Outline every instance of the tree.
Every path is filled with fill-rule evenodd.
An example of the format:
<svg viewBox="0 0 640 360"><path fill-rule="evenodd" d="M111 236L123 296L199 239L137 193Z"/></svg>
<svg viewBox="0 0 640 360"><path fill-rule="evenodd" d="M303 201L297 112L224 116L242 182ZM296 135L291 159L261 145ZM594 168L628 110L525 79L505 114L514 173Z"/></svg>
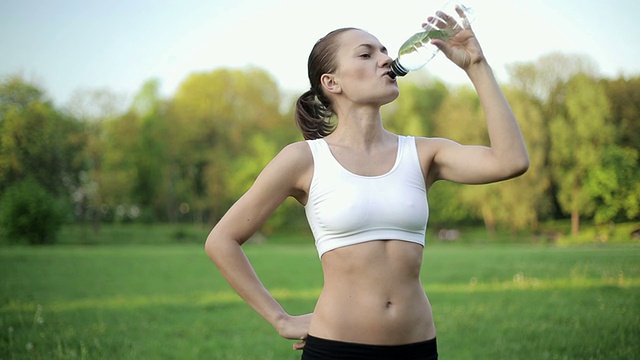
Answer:
<svg viewBox="0 0 640 360"><path fill-rule="evenodd" d="M105 144L106 140L104 134L105 124L110 120L119 116L122 108L122 97L106 89L77 91L73 96L67 110L81 125L83 136L85 140L84 147L78 153L83 167L79 173L79 185L72 191L76 207L76 215L82 220L91 220L94 232L99 232L101 220L108 210L105 206L104 184L109 182L109 178L103 173Z"/></svg>
<svg viewBox="0 0 640 360"><path fill-rule="evenodd" d="M524 92L509 88L504 91L520 126L528 150L530 161L529 170L523 175L517 178L499 185L501 191L500 198L505 202L496 211L501 215L497 216L500 221L509 225L512 230L529 229L537 230L540 217L545 217L551 211L549 191L550 183L550 172L546 162L549 147L548 134L544 112L539 103Z"/></svg>
<svg viewBox="0 0 640 360"><path fill-rule="evenodd" d="M205 73L194 74L188 77L180 86L172 102L170 111L173 119L171 123L174 136L174 151L171 156L175 159L173 174L178 202L188 204L198 222L215 222L242 193L229 192L228 184L236 181L235 176L240 176L238 172L233 172L235 162L251 151L246 142L256 133L272 134L281 126L283 119L280 113L280 95L275 81L265 72L257 69L237 70L220 69ZM275 156L274 152L263 155L270 157Z"/></svg>
<svg viewBox="0 0 640 360"><path fill-rule="evenodd" d="M101 182L101 191L102 203L112 211L117 210L114 214L116 221L126 220L127 216L136 218L137 210L132 214L129 213L130 208L139 209L133 198L137 180L137 155L136 150L140 140L141 126L136 115L130 112L114 119L111 119L104 123L103 134L104 143L102 155L102 162L101 175L106 181Z"/></svg>
<svg viewBox="0 0 640 360"><path fill-rule="evenodd" d="M59 200L44 188L32 177L27 178L16 182L9 186L0 198L0 234L7 238L11 242L17 242L24 239L30 244L34 245L51 244L56 242L58 232L64 220L63 206Z"/></svg>
<svg viewBox="0 0 640 360"><path fill-rule="evenodd" d="M564 93L564 111L553 119L550 125L551 137L551 163L555 179L558 186L558 198L563 210L571 214L572 235L578 235L581 215L593 215L595 208L595 204L588 191L584 191L585 181L592 173L603 168L603 150L614 141L614 128L608 120L609 104L603 87L599 85L594 79L584 74L579 74L568 81Z"/></svg>
<svg viewBox="0 0 640 360"><path fill-rule="evenodd" d="M623 147L630 148L638 148L640 141L640 77L626 79L621 77L613 80L603 80L610 106L610 120L614 125L616 129L616 139L615 143ZM640 166L640 161L637 165Z"/></svg>
<svg viewBox="0 0 640 360"><path fill-rule="evenodd" d="M532 63L515 63L511 64L506 67L510 77L511 85L532 97L542 103L548 103L553 102L560 85L565 83L574 76L581 73L596 77L598 72L596 64L591 58L585 55L569 54L555 52L542 56Z"/></svg>
<svg viewBox="0 0 640 360"><path fill-rule="evenodd" d="M41 90L16 76L0 83L0 193L12 184L31 176L48 192L55 196L68 197L70 187L77 183L77 173L79 166L74 154L84 145L79 125L71 118L59 112L45 96Z"/></svg>
<svg viewBox="0 0 640 360"><path fill-rule="evenodd" d="M596 65L592 59L584 55L566 54L556 52L542 56L532 63L515 63L507 66L511 86L531 100L531 105L541 110L542 118L541 135L547 138L542 141L547 145L551 143L550 122L562 111L564 102L564 85L574 76L581 73L595 77L598 73ZM558 186L550 170L545 173L549 176L544 182L548 184L548 192L545 198L549 200L550 209L545 209L543 214L549 211L556 217L562 216L561 206L557 198ZM550 147L546 146L542 149L544 153L542 159L545 168L551 168Z"/></svg>
<svg viewBox="0 0 640 360"><path fill-rule="evenodd" d="M486 124L483 120L478 97L473 89L466 87L459 87L450 93L444 100L439 109L434 115L434 136L448 138L463 144L487 144ZM431 206L441 212L459 216L462 210L455 208L463 208L465 213L475 219L482 219L489 234L494 234L496 225L492 208L494 207L481 199L494 199L488 192L495 188L484 186L476 186L442 185L438 184L434 189L441 191L447 190L451 194L443 198L446 192L439 194L434 191L429 197Z"/></svg>
<svg viewBox="0 0 640 360"><path fill-rule="evenodd" d="M623 220L633 219L640 214L640 171L637 165L639 154L637 149L621 147L611 143L603 149L602 155L602 164L589 172L584 182L585 189L595 204L594 218L596 225L608 224L618 219Z"/></svg>
<svg viewBox="0 0 640 360"><path fill-rule="evenodd" d="M397 100L385 106L382 110L383 118L388 129L396 133L418 136L426 136L433 133L434 129L434 120L437 113L444 100L448 95L449 91L443 83L438 81L432 82L431 81L405 81L400 84L400 95Z"/></svg>
<svg viewBox="0 0 640 360"><path fill-rule="evenodd" d="M614 220L621 219L627 220L638 219L640 203L640 150L640 101L640 77L626 79L621 77L613 80L603 80L609 102L611 105L610 120L615 129L615 142L604 153L604 163L605 169L592 178L595 184L590 184L591 192L596 199L597 207L595 217L596 223L603 223ZM609 194L605 193L604 189L608 190Z"/></svg>
<svg viewBox="0 0 640 360"><path fill-rule="evenodd" d="M449 196L442 204L445 208L453 204L467 208L477 217L482 218L489 234L494 234L497 227L506 227L513 231L538 228L538 215L547 211L547 202L544 195L548 189L548 173L544 161L548 144L545 139L547 135L541 108L538 103L522 91L506 88L505 93L519 122L528 147L532 164L528 173L521 177L497 184L457 187L454 194ZM437 131L439 136L448 137L464 144L481 144L488 145L489 141L486 130L486 124L476 93L467 88L459 88L446 99L438 114ZM437 194L433 194L434 199L438 199Z"/></svg>
<svg viewBox="0 0 640 360"><path fill-rule="evenodd" d="M170 181L171 158L169 150L174 134L171 133L167 102L159 94L159 81L151 80L144 84L131 105L130 116L139 123L139 131L138 140L133 146L131 155L134 159L135 175L132 191L131 201L138 204L141 208L143 218L148 222L156 219L165 220L170 218L171 199L172 191Z"/></svg>
<svg viewBox="0 0 640 360"><path fill-rule="evenodd" d="M76 160L75 154L82 145L83 141L78 124L71 118L59 112L37 87L24 81L18 77L13 77L0 83L0 191L1 197L0 222L5 230L6 236L18 238L22 237L35 244L54 242L56 232L65 218L61 212L62 204L70 202L70 191L77 186L78 180L77 175L80 165Z"/></svg>

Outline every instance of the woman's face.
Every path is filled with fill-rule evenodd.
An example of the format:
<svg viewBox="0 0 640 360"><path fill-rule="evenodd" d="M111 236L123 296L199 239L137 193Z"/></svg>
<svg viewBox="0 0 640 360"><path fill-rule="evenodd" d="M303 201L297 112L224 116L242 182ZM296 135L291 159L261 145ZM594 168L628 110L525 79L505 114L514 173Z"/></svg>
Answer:
<svg viewBox="0 0 640 360"><path fill-rule="evenodd" d="M337 68L333 75L341 90L340 94L345 96L355 102L383 105L392 101L397 97L399 93L396 80L387 75L389 71L392 60L387 54L387 50L376 37L364 31L358 30L350 30L340 34L340 45L337 54Z"/></svg>

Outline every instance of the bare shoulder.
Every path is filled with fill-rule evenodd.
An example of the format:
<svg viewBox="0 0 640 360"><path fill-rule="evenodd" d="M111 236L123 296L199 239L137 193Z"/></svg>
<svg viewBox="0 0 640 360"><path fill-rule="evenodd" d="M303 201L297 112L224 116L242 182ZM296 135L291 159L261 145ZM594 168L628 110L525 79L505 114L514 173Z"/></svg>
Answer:
<svg viewBox="0 0 640 360"><path fill-rule="evenodd" d="M288 189L289 194L295 197L300 201L304 201L304 198L309 188L313 171L313 159L309 145L304 141L299 141L285 146L272 160L265 168L258 179L260 184L266 181L266 183L273 187L275 182Z"/></svg>
<svg viewBox="0 0 640 360"><path fill-rule="evenodd" d="M297 141L287 145L281 150L280 154L288 157L292 160L303 161L312 159L311 151L309 146L306 141Z"/></svg>
<svg viewBox="0 0 640 360"><path fill-rule="evenodd" d="M272 163L276 163L280 166L292 168L292 169L305 170L313 165L313 159L309 145L304 141L299 141L286 145L272 161Z"/></svg>
<svg viewBox="0 0 640 360"><path fill-rule="evenodd" d="M444 148L460 145L454 141L445 138L431 137L415 137L416 141L416 146L419 154L420 160L423 166L430 165L433 161L438 152Z"/></svg>

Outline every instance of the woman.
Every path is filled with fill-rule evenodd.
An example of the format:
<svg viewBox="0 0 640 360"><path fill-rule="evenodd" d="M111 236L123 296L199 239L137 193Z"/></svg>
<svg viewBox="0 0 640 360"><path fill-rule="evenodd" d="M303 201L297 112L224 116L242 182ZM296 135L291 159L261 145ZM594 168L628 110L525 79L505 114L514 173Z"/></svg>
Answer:
<svg viewBox="0 0 640 360"><path fill-rule="evenodd" d="M333 31L316 43L309 57L308 68L311 88L297 100L296 118L306 140L288 145L266 166L253 185L229 210L211 232L206 241L206 252L237 293L285 338L301 340L292 347L303 350L301 359L437 359L436 333L430 304L419 279L428 211L426 192L435 181L445 180L469 184L491 183L515 177L525 172L529 163L527 152L516 120L472 31L468 29L459 33L447 43L437 40L432 41L450 60L465 71L476 89L486 117L491 146L464 146L448 139L399 136L384 129L379 109L399 96L396 79L388 75L392 60L376 37L360 29L346 28ZM313 313L299 316L289 315L261 284L240 246L260 228L272 212L290 195L305 207L308 220L316 241L324 275L324 285ZM328 119L332 114L338 119L334 126Z"/></svg>

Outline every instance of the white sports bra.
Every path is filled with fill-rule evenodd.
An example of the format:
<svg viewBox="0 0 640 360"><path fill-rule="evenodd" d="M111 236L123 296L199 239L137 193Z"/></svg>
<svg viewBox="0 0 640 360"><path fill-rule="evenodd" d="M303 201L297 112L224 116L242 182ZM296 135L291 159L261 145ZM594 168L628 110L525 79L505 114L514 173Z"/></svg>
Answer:
<svg viewBox="0 0 640 360"><path fill-rule="evenodd" d="M398 136L398 148L396 160L392 169L385 174L377 176L362 176L349 172L336 160L324 139L308 140L314 162L314 170L310 188L308 201L305 207L307 219L315 239L315 243L320 257L326 252L342 247L375 240L399 240L417 243L424 246L426 229L429 212L425 182L419 161L414 137Z"/></svg>

